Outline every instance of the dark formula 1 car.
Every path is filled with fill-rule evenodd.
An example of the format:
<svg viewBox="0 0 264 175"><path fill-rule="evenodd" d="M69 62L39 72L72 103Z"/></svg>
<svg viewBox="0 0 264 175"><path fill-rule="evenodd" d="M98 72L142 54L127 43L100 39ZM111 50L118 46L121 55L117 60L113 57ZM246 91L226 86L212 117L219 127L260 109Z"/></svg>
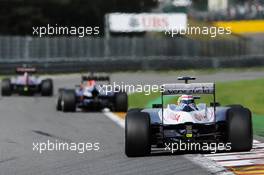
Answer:
<svg viewBox="0 0 264 175"><path fill-rule="evenodd" d="M128 98L126 92L113 92L105 91L107 87L102 84L97 84L98 81L102 83L107 82L110 86L110 78L107 76L95 76L82 76L82 80L81 85L77 85L76 89L59 89L58 95L57 106L57 110L65 112L74 112L78 108L83 110L98 111L108 107L111 111L120 112L126 112L128 107Z"/></svg>
<svg viewBox="0 0 264 175"><path fill-rule="evenodd" d="M151 153L151 148L163 148L170 143L229 143L231 147L229 151L248 151L252 149L252 143L253 141L252 132L251 111L241 105L220 106L220 104L215 101L215 83L188 83L188 80L193 80L196 78L185 77L181 77L180 80L185 80L185 83L171 84L165 84L161 96L162 104L154 104L152 109L133 109L128 111L125 122L125 152L128 157L139 156L144 156ZM200 96L192 97L193 94L201 95L212 94L213 100L208 107L206 103L201 103L196 105L194 100L202 97ZM163 98L169 95L174 96L179 95L183 94L180 98L180 104L168 104L165 108L163 102Z"/></svg>
<svg viewBox="0 0 264 175"><path fill-rule="evenodd" d="M16 70L17 76L10 78L3 79L1 84L2 88L1 90L2 94L2 96L10 96L14 93L21 95L32 95L38 93L39 93L43 96L52 96L53 94L53 81L50 79L42 79L36 76L31 75L36 72L36 68L28 67L17 67Z"/></svg>

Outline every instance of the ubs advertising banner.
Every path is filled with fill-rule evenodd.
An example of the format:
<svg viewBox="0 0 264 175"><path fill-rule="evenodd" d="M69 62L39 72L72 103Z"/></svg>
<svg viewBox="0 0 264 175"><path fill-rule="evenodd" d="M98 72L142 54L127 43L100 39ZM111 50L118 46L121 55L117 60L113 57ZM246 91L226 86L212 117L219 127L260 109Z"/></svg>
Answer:
<svg viewBox="0 0 264 175"><path fill-rule="evenodd" d="M108 16L109 28L111 32L138 32L151 31L155 31L159 32L167 30L185 30L187 27L187 15L183 13L172 13L168 14L156 13L147 13L135 14L115 13L110 13L112 14L108 14Z"/></svg>

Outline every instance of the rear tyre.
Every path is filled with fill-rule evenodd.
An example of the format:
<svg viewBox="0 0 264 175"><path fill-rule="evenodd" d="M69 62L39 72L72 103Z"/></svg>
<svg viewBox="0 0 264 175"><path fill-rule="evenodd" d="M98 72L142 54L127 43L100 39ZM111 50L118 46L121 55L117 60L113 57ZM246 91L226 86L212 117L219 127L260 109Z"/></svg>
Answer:
<svg viewBox="0 0 264 175"><path fill-rule="evenodd" d="M140 108L131 108L133 109L129 109L128 112L129 113L135 112L139 112L144 109Z"/></svg>
<svg viewBox="0 0 264 175"><path fill-rule="evenodd" d="M43 80L41 83L41 95L44 96L52 96L53 94L53 81L50 79L45 79L47 80Z"/></svg>
<svg viewBox="0 0 264 175"><path fill-rule="evenodd" d="M115 112L127 112L128 106L128 97L126 93L124 92L120 92L116 94L115 97Z"/></svg>
<svg viewBox="0 0 264 175"><path fill-rule="evenodd" d="M76 100L75 91L73 90L65 90L62 92L61 105L61 110L64 112L75 112L76 110Z"/></svg>
<svg viewBox="0 0 264 175"><path fill-rule="evenodd" d="M2 85L1 90L2 96L11 96L12 92L12 87L11 80L9 79L3 79L1 83L1 87Z"/></svg>
<svg viewBox="0 0 264 175"><path fill-rule="evenodd" d="M244 108L242 105L238 104L230 104L232 105L227 105L227 107L236 108Z"/></svg>
<svg viewBox="0 0 264 175"><path fill-rule="evenodd" d="M227 142L232 144L231 145L231 150L236 152L241 151L249 151L252 149L253 143L253 139L251 113L249 109L236 107L234 108L230 108L227 112Z"/></svg>
<svg viewBox="0 0 264 175"><path fill-rule="evenodd" d="M150 127L150 118L148 113L133 111L135 112L129 112L126 117L125 122L125 153L128 157L132 157L145 156L149 155L151 151L151 142L150 138L151 134Z"/></svg>
<svg viewBox="0 0 264 175"><path fill-rule="evenodd" d="M61 101L62 101L62 97L63 89L59 89L58 91L58 95L56 107L57 110L60 111L62 110Z"/></svg>

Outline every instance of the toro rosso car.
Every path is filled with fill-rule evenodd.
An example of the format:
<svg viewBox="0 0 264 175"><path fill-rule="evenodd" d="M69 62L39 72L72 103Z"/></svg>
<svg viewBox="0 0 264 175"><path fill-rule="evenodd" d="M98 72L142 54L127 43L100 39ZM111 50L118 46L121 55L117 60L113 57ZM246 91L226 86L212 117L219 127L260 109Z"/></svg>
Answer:
<svg viewBox="0 0 264 175"><path fill-rule="evenodd" d="M186 83L170 84L164 84L161 96L162 104L154 104L153 108L143 109L132 109L127 112L125 123L125 152L128 157L139 156L144 156L151 153L152 148L163 148L170 143L229 143L231 147L229 151L248 151L252 149L252 143L253 141L252 132L251 111L241 105L220 106L220 104L216 102L215 91L215 83L188 83L188 80L193 80L196 78L186 77L182 77L178 80L184 80ZM211 95L213 100L209 105L205 103L200 103L196 105L195 101L199 99L202 100L201 95L204 94ZM178 102L164 106L164 96L179 96ZM199 95L201 96L192 96L194 95Z"/></svg>
<svg viewBox="0 0 264 175"><path fill-rule="evenodd" d="M128 107L128 98L126 92L117 91L113 92L111 91L107 91L108 87L98 83L98 82L102 83L106 83L110 86L110 78L107 76L82 76L82 80L80 85L79 85L74 89L59 89L58 95L57 106L57 110L65 112L73 112L77 109L94 111L98 111L108 107L111 111L122 112L126 112Z"/></svg>
<svg viewBox="0 0 264 175"><path fill-rule="evenodd" d="M1 84L2 88L1 90L2 94L2 96L10 96L14 93L21 95L32 95L38 93L39 93L43 96L52 96L53 94L53 81L50 79L42 79L36 76L31 75L36 72L36 68L28 67L17 67L16 70L17 76L10 78L3 79Z"/></svg>

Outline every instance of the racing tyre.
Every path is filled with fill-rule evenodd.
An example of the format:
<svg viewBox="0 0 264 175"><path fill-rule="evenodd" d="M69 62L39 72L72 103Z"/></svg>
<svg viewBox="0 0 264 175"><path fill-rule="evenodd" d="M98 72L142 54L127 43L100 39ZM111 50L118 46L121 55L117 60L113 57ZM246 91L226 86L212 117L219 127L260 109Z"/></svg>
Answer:
<svg viewBox="0 0 264 175"><path fill-rule="evenodd" d="M121 93L117 93L115 96L115 112L127 112L128 106L128 97L126 93L124 92L119 92Z"/></svg>
<svg viewBox="0 0 264 175"><path fill-rule="evenodd" d="M11 80L9 79L3 79L1 84L2 88L1 86L2 89L1 90L2 96L10 96L12 93L12 87Z"/></svg>
<svg viewBox="0 0 264 175"><path fill-rule="evenodd" d="M238 104L230 104L232 105L227 105L227 107L236 108L244 108L242 105Z"/></svg>
<svg viewBox="0 0 264 175"><path fill-rule="evenodd" d="M140 111L144 109L142 108L133 108L131 109L130 110L129 108L128 113L136 112L140 112Z"/></svg>
<svg viewBox="0 0 264 175"><path fill-rule="evenodd" d="M61 101L62 101L62 97L63 89L59 89L58 91L58 95L56 107L57 110L60 111L62 110Z"/></svg>
<svg viewBox="0 0 264 175"><path fill-rule="evenodd" d="M41 95L44 96L52 96L53 94L53 81L50 79L45 79L47 80L43 80L41 83Z"/></svg>
<svg viewBox="0 0 264 175"><path fill-rule="evenodd" d="M133 111L135 112L129 112L126 117L125 122L125 154L129 157L133 157L146 156L150 154L151 150L151 141L150 136L151 138L150 123L150 118L148 113Z"/></svg>
<svg viewBox="0 0 264 175"><path fill-rule="evenodd" d="M227 142L232 144L231 145L231 151L236 151L234 152L243 151L249 151L252 149L253 143L253 139L251 113L249 109L243 108L233 107L235 108L230 108L227 112Z"/></svg>
<svg viewBox="0 0 264 175"><path fill-rule="evenodd" d="M75 112L76 110L76 100L75 91L73 90L65 90L62 92L61 105L61 110L64 112Z"/></svg>

